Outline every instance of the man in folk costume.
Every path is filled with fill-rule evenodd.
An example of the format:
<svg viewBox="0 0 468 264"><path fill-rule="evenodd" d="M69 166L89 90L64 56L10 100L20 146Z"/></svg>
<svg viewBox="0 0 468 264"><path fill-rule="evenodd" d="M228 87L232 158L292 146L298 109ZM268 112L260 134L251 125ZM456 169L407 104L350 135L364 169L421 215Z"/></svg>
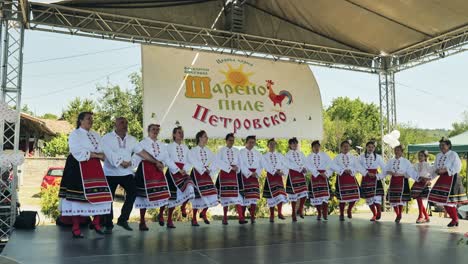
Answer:
<svg viewBox="0 0 468 264"><path fill-rule="evenodd" d="M121 226L125 229L130 231L133 229L128 225L128 221L136 196L136 188L132 163L132 156L135 152L138 142L136 138L128 134L128 122L126 118L122 117L115 118L114 131L110 132L103 136L102 141L102 148L106 156L103 168L113 197L115 196L115 192L118 185L122 186L124 189L126 194L120 217L118 219L117 225ZM111 208L111 213L105 217L105 221L106 233L112 233L113 225L113 211ZM138 155L150 155L142 150Z"/></svg>
<svg viewBox="0 0 468 264"><path fill-rule="evenodd" d="M308 189L305 174L307 170L305 166L305 157L303 153L298 149L298 141L295 137L288 140L289 147L289 151L285 154L285 165L288 170L288 176L286 186L286 192L287 192L289 201L291 201L292 209L292 221L295 222L297 221L297 213L302 218L304 218L304 205L306 200L308 196ZM297 202L299 199L299 208L296 207Z"/></svg>
<svg viewBox="0 0 468 264"><path fill-rule="evenodd" d="M160 125L156 124L150 124L148 127L148 137L144 138L138 145L137 153L144 150L151 155L146 156L134 155L133 163L138 166L138 168L135 176L137 191L137 196L135 202L135 207L140 210L140 219L139 230L144 231L148 230L145 219L147 209L160 208L166 205L170 197L170 193L167 181L164 175L164 163L167 163L168 155L165 144L164 144L157 139L160 131ZM159 223L162 227L164 225L164 221L159 218ZM168 228L173 228L173 224L168 222Z"/></svg>
<svg viewBox="0 0 468 264"><path fill-rule="evenodd" d="M263 193L263 197L267 199L267 203L269 207L270 213L270 222L273 223L274 221L274 207L277 206L278 212L278 219L284 220L285 218L282 213L282 204L288 202L287 194L285 190L284 185L283 178L285 178L288 170L285 166L285 160L284 156L280 153L276 151L277 142L273 139L269 139L267 143L269 151L263 155L262 164L267 173L267 176L264 185Z"/></svg>
<svg viewBox="0 0 468 264"><path fill-rule="evenodd" d="M176 206L181 205L181 211L182 217L187 217L186 207L187 203L195 197L194 184L189 174L191 167L190 163L188 161L188 156L189 148L183 143L184 137L184 130L179 126L174 128L172 134L173 138L173 142L167 146L168 154L166 176L171 194L171 197L168 202L168 227L174 227L172 216ZM163 206L160 211L158 218L163 215L165 207Z"/></svg>
<svg viewBox="0 0 468 264"><path fill-rule="evenodd" d="M228 133L225 138L226 142L226 146L220 149L214 161L214 166L218 170L220 170L218 176L216 183L221 204L223 207L223 226L228 224L227 214L229 205L235 205L239 218L239 224L243 224L247 223L243 215L243 211L242 207L243 203L243 199L240 193L238 174L240 170L239 150L233 147L235 138L233 133Z"/></svg>
<svg viewBox="0 0 468 264"><path fill-rule="evenodd" d="M206 132L202 130L196 134L195 138L197 146L192 148L189 152L189 162L193 167L191 174L192 179L195 184L195 197L192 201L193 214L192 219L192 226L198 226L197 217L198 210L202 210L200 216L204 221L205 224L211 224L207 217L207 212L209 207L217 206L218 202L218 196L217 191L213 183L212 178L214 174L212 164L215 158L214 154L206 147L208 141L208 137Z"/></svg>
<svg viewBox="0 0 468 264"><path fill-rule="evenodd" d="M245 148L240 151L240 159L241 171L240 182L242 183L243 195L243 213L245 217L246 208L250 205L249 209L251 221L253 225L255 222L255 214L257 202L260 198L260 190L258 178L261 176L262 168L261 159L262 161L262 155L256 150L254 148L256 144L256 137L251 135L246 137Z"/></svg>
<svg viewBox="0 0 468 264"><path fill-rule="evenodd" d="M375 153L376 143L372 140L366 143L366 149L364 153L360 155L359 160L360 164L363 169L360 173L363 175L361 185L361 198L367 199L365 200L370 209L373 215L370 221L380 220L381 216L381 211L384 192L382 181L383 178L385 178L385 163L382 157Z"/></svg>
<svg viewBox="0 0 468 264"><path fill-rule="evenodd" d="M394 209L396 216L395 222L397 223L401 222L403 207L407 202L411 200L408 178L415 178L416 172L413 167L409 160L403 158L403 146L400 145L396 147L394 149L395 158L390 159L387 164L385 168L386 175L391 175L390 184L388 191L388 196L390 204Z"/></svg>
<svg viewBox="0 0 468 264"><path fill-rule="evenodd" d="M103 171L100 161L106 159L102 149L101 138L99 134L91 130L93 123L93 113L89 112L83 112L78 115L77 126L75 130L71 132L68 139L70 154L67 158L60 186L59 196L60 200L59 207L62 216L71 216L72 222L72 232L73 238L83 238L80 228L80 216L94 216L92 223L93 229L99 234L104 234L100 224L100 216L111 213L112 195Z"/></svg>
<svg viewBox="0 0 468 264"><path fill-rule="evenodd" d="M312 153L306 158L306 162L305 164L307 168L311 173L312 177L309 183L309 196L311 204L316 207L318 215L316 220L321 221L322 215L324 220L327 221L328 219L328 204L330 197L330 189L329 185L328 178L332 176L332 172L330 168L332 162L329 156L325 153L320 150L321 146L319 140L314 140L311 145L312 149Z"/></svg>
<svg viewBox="0 0 468 264"><path fill-rule="evenodd" d="M355 177L358 172L362 171L358 158L350 153L351 145L350 141L346 140L340 143L341 153L336 156L332 163L331 168L337 175L335 186L335 194L337 198L340 202L339 204L340 214L340 221L345 221L344 212L346 204L348 202L347 216L350 220L352 217L352 210L355 203L357 201L360 199L360 193L359 186Z"/></svg>
<svg viewBox="0 0 468 264"><path fill-rule="evenodd" d="M462 179L459 174L461 170L461 161L457 153L451 150L452 147L451 140L443 138L439 142L439 146L441 153L437 154L435 164L435 174L440 176L430 192L428 200L444 207L446 211L452 219L448 226L449 227L454 227L459 225L458 221L457 204L468 203L467 197L462 183Z"/></svg>
<svg viewBox="0 0 468 264"><path fill-rule="evenodd" d="M419 211L419 215L416 221L417 224L426 223L430 222L429 216L423 203L423 199L427 199L429 194L429 188L431 184L431 180L435 175L435 169L427 160L429 154L426 150L418 151L418 160L420 161L414 164L414 168L417 172L416 176L415 181L411 189L411 197L417 201Z"/></svg>

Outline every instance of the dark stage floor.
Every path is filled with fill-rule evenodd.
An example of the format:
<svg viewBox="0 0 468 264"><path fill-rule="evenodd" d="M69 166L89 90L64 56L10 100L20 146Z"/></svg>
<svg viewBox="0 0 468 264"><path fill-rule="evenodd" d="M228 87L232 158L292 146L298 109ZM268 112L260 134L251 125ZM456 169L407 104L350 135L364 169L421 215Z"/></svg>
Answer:
<svg viewBox="0 0 468 264"><path fill-rule="evenodd" d="M222 226L219 220L214 222L209 226L203 225L194 229L187 223L177 223L177 229L167 230L154 224L150 225L151 231L143 233L139 231L128 232L116 226L112 235L100 236L89 231L85 231L86 238L82 240L72 240L70 231L53 226L43 226L34 231L15 231L2 254L21 263L65 263L70 264L79 263L84 264L105 263L114 264L145 263L236 263L344 263L348 264L359 263L440 263L447 264L468 262L468 246L457 246L457 241L461 238L460 229L455 232L448 231L441 226L429 225L418 225L407 223L398 225L392 222L373 223L363 219L354 219L350 222L340 222L333 216L328 223L316 222L313 216L294 224L288 219L279 223L271 224L265 219L260 220L254 225L239 226L233 219L228 226Z"/></svg>

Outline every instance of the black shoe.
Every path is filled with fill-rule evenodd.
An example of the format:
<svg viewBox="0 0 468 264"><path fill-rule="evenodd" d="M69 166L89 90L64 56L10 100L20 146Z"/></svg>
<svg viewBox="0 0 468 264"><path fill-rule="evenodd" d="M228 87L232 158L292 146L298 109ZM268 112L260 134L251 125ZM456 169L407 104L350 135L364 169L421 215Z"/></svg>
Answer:
<svg viewBox="0 0 468 264"><path fill-rule="evenodd" d="M283 220L287 219L282 215L278 215L278 218L282 220Z"/></svg>
<svg viewBox="0 0 468 264"><path fill-rule="evenodd" d="M105 227L104 233L107 234L112 234L112 232L113 228L111 227Z"/></svg>
<svg viewBox="0 0 468 264"><path fill-rule="evenodd" d="M103 230L101 229L103 228L97 229L96 228L94 229L96 233L100 235L104 235L105 234Z"/></svg>
<svg viewBox="0 0 468 264"><path fill-rule="evenodd" d="M182 217L186 218L187 217L187 213L185 212L186 213L182 213Z"/></svg>
<svg viewBox="0 0 468 264"><path fill-rule="evenodd" d="M79 234L75 234L72 230L72 235L74 239L83 239L84 237L84 235L80 232Z"/></svg>
<svg viewBox="0 0 468 264"><path fill-rule="evenodd" d="M90 230L94 230L94 226L91 222L88 227L89 227Z"/></svg>
<svg viewBox="0 0 468 264"><path fill-rule="evenodd" d="M160 226L164 226L165 223L164 220L161 220L162 218L160 214L158 214L158 222Z"/></svg>
<svg viewBox="0 0 468 264"><path fill-rule="evenodd" d="M207 219L203 219L204 223L208 225L210 224L210 221Z"/></svg>
<svg viewBox="0 0 468 264"><path fill-rule="evenodd" d="M341 221L345 221L345 219L343 215L340 215L339 220Z"/></svg>
<svg viewBox="0 0 468 264"><path fill-rule="evenodd" d="M452 221L446 226L449 227L458 227L459 225L459 223L457 222Z"/></svg>
<svg viewBox="0 0 468 264"><path fill-rule="evenodd" d="M142 231L148 231L149 229L145 223L140 223L139 226L139 230Z"/></svg>
<svg viewBox="0 0 468 264"><path fill-rule="evenodd" d="M167 228L170 229L174 229L177 227L173 224L167 224Z"/></svg>
<svg viewBox="0 0 468 264"><path fill-rule="evenodd" d="M239 220L239 224L243 225L249 222L245 220Z"/></svg>
<svg viewBox="0 0 468 264"><path fill-rule="evenodd" d="M225 222L223 219L222 224L224 225L228 225L228 221L226 220Z"/></svg>
<svg viewBox="0 0 468 264"><path fill-rule="evenodd" d="M127 221L123 222L125 221L120 221L116 223L118 224L116 225L118 225L125 229L125 230L132 231L134 230L129 226L129 225Z"/></svg>
<svg viewBox="0 0 468 264"><path fill-rule="evenodd" d="M299 212L301 211L299 210L297 210L297 215L302 219L304 219L304 214Z"/></svg>
<svg viewBox="0 0 468 264"><path fill-rule="evenodd" d="M196 223L192 222L191 226L192 225L194 227L198 227L199 226L198 222Z"/></svg>

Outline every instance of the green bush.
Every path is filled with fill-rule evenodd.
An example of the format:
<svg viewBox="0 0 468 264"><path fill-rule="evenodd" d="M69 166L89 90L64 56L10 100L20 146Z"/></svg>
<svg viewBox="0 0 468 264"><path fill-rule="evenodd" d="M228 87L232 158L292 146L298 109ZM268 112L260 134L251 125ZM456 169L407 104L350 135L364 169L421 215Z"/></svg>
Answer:
<svg viewBox="0 0 468 264"><path fill-rule="evenodd" d="M60 186L51 186L46 189L43 188L41 191L41 212L46 216L52 219L56 219L60 214L58 206L59 206L59 200L58 195Z"/></svg>
<svg viewBox="0 0 468 264"><path fill-rule="evenodd" d="M67 155L69 153L68 142L68 136L63 134L59 134L59 135L55 137L50 141L45 143L45 145L43 149L42 150L45 155L49 157L54 157Z"/></svg>

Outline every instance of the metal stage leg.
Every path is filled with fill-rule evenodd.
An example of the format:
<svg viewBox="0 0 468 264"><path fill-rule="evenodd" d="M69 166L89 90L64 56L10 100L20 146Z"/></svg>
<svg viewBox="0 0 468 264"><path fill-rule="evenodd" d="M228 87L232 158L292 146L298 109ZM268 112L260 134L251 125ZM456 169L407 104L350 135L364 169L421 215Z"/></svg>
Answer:
<svg viewBox="0 0 468 264"><path fill-rule="evenodd" d="M382 156L385 161L386 161L394 156L393 151L388 145L383 142L383 136L389 133L396 128L397 121L396 118L396 106L395 83L395 72L391 69L394 61L392 57L381 57L377 60L377 64L381 70L378 72L379 82L379 93L380 115L381 134L382 142L381 140ZM385 211L387 210L387 204L390 209L390 205L386 203L385 194L382 198L382 210Z"/></svg>
<svg viewBox="0 0 468 264"><path fill-rule="evenodd" d="M8 149L17 152L19 147L20 123L19 115L21 107L21 91L23 58L24 24L19 1L0 1L0 10L1 14L0 27L0 43L1 69L0 75L1 93L1 101L7 103L9 107L18 110L18 117L16 121L12 123L6 122L0 123L0 143L2 146L0 152ZM15 165L13 168L13 178L10 179L8 170L1 172L0 185L0 241L2 244L7 242L15 221L17 206L17 169Z"/></svg>
<svg viewBox="0 0 468 264"><path fill-rule="evenodd" d="M397 123L396 114L396 107L395 84L395 72L391 70L392 64L392 57L381 57L379 60L380 65L382 70L378 72L379 78L379 95L381 127L381 134L382 140L381 144L382 150L382 155L385 161L389 159L389 158L393 157L393 152L391 148L383 142L383 136L389 133L396 128Z"/></svg>

